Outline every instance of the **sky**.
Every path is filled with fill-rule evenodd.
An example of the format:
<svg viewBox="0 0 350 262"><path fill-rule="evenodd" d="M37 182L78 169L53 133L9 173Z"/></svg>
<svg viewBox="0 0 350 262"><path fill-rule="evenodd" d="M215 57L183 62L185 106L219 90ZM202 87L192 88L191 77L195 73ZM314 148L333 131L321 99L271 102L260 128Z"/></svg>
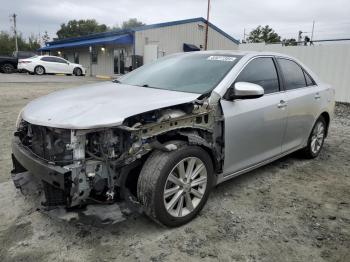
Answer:
<svg viewBox="0 0 350 262"><path fill-rule="evenodd" d="M27 37L32 34L37 35L42 34L46 29L51 37L56 37L56 31L60 28L60 24L64 23L72 19L94 19L109 26L113 26L131 18L136 18L147 24L179 20L197 17L202 17L206 18L207 0L75 0L0 0L0 31L11 31L10 15L14 13L18 14L17 21L17 30ZM240 40L243 38L244 30L248 33L259 25L269 25L283 38L296 38L299 30L303 31L307 35L311 36L312 24L315 20L314 40L325 39L350 38L350 0L215 0L211 0L210 21L217 26L235 38Z"/></svg>

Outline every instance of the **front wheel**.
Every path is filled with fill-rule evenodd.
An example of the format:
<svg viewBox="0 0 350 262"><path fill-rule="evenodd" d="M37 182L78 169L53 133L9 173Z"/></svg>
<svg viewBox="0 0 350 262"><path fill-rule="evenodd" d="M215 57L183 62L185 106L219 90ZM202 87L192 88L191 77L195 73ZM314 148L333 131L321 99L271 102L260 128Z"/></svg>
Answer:
<svg viewBox="0 0 350 262"><path fill-rule="evenodd" d="M316 158L319 154L320 153L323 146L326 135L326 129L327 127L325 119L321 115L317 120L313 128L309 137L307 146L301 151L302 155L306 158Z"/></svg>
<svg viewBox="0 0 350 262"><path fill-rule="evenodd" d="M74 71L75 76L81 76L82 74L82 70L80 68L76 68Z"/></svg>
<svg viewBox="0 0 350 262"><path fill-rule="evenodd" d="M154 151L145 163L141 171L137 188L138 198L143 206L146 214L155 221L170 227L174 227L182 225L193 219L200 211L206 202L213 183L213 165L211 159L206 151L197 146L190 146L181 142L176 144L178 149L170 152Z"/></svg>

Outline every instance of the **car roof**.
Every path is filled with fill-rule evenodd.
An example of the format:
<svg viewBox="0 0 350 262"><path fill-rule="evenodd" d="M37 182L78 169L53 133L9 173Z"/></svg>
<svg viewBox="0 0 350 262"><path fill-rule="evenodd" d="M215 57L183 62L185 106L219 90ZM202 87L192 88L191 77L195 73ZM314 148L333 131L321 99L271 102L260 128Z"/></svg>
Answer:
<svg viewBox="0 0 350 262"><path fill-rule="evenodd" d="M40 56L35 56L35 58L42 59L40 58L47 57L52 57L64 59L63 57L48 55L38 55Z"/></svg>
<svg viewBox="0 0 350 262"><path fill-rule="evenodd" d="M294 59L293 57L288 56L288 55L275 52L257 51L249 51L231 50L211 50L207 51L196 51L192 53L200 53L212 55L235 55L252 57L257 56L271 56L284 57Z"/></svg>

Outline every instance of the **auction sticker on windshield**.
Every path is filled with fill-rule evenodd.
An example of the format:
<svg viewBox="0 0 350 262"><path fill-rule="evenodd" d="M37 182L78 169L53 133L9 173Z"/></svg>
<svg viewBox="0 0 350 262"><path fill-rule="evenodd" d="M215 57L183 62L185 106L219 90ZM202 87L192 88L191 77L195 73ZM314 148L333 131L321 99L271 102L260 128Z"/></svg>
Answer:
<svg viewBox="0 0 350 262"><path fill-rule="evenodd" d="M224 61L228 62L232 62L237 59L235 58L237 57L225 56L210 56L206 59L209 60Z"/></svg>

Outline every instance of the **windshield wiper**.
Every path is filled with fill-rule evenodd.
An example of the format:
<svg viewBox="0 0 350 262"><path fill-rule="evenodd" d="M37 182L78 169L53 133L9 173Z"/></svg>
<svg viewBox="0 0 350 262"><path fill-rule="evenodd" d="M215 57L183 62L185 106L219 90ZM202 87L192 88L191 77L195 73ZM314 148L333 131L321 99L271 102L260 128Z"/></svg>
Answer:
<svg viewBox="0 0 350 262"><path fill-rule="evenodd" d="M116 79L111 82L115 83L122 83L117 79Z"/></svg>

